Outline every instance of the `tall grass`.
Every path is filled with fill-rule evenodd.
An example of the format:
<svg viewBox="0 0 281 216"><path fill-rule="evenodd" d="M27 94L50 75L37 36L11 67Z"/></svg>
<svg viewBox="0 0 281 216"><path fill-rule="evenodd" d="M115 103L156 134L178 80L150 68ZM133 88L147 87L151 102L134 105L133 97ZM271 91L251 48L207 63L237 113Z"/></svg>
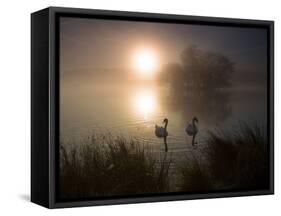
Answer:
<svg viewBox="0 0 281 216"><path fill-rule="evenodd" d="M211 189L212 187L208 174L203 168L199 163L198 160L194 159L193 161L189 161L179 166L179 175L181 182L180 190L182 191L191 192L201 192L206 191Z"/></svg>
<svg viewBox="0 0 281 216"><path fill-rule="evenodd" d="M161 161L160 169L156 167L156 162L152 155L152 150L145 150L145 144L133 139L128 139L121 136L114 137L110 134L105 134L101 135L93 135L91 139L82 143L76 144L71 147L61 143L60 156L60 190L62 198L83 198L101 196L123 195L164 192L168 191L169 185L168 177L169 163Z"/></svg>
<svg viewBox="0 0 281 216"><path fill-rule="evenodd" d="M102 134L100 135L95 135L81 143L77 143L73 145L61 144L60 155L60 190L62 198L84 198L105 196L124 195L171 192L174 190L169 186L171 159L167 159L167 155L158 162L153 156L153 151L147 148L147 144L138 141L134 139L129 139L122 136L113 136L110 134ZM174 189L178 191L195 192L203 192L215 190L234 189L265 189L269 186L268 171L268 150L266 134L262 128L257 126L251 127L249 125L241 123L234 131L228 131L224 129L220 129L208 132L205 142L206 148L199 154L192 152L197 156L177 164L175 172L180 182L180 186Z"/></svg>
<svg viewBox="0 0 281 216"><path fill-rule="evenodd" d="M244 123L240 123L239 127L236 127L236 130L231 132L221 129L214 131L209 131L206 141L206 148L201 157L207 158L204 164L197 159L184 163L179 170L181 178L181 188L185 191L195 191L209 189L213 189L217 190L224 189L265 189L269 186L268 170L268 149L267 145L266 134L262 128L257 126L250 127L250 126Z"/></svg>

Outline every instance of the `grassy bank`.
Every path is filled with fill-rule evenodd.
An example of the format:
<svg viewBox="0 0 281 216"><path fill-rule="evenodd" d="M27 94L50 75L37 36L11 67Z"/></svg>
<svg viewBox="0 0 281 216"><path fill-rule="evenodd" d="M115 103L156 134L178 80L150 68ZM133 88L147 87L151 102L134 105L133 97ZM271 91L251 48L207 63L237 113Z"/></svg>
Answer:
<svg viewBox="0 0 281 216"><path fill-rule="evenodd" d="M171 157L167 155L161 160L159 164L153 156L153 151L147 148L149 145L135 140L109 134L104 134L100 135L95 135L81 143L76 143L72 145L61 144L60 155L60 186L62 198L82 198L119 195L129 195L151 193L173 192L174 188L170 188L171 182L169 182ZM213 190L246 189L265 189L269 186L268 171L268 151L266 135L260 127L251 127L246 124L241 124L235 130L229 131L219 129L215 131L209 131L204 143L205 147L200 152L196 150L192 151L193 158L177 164L175 170L177 182L177 190L191 192L208 192Z"/></svg>
<svg viewBox="0 0 281 216"><path fill-rule="evenodd" d="M167 192L169 186L168 177L169 163L160 162L160 169L156 167L156 162L152 155L150 150L144 150L145 144L132 139L127 139L121 136L115 137L110 134L94 135L87 141L70 146L70 145L61 144L60 155L60 182L61 194L63 198L77 198L101 196L123 195L134 194L152 193Z"/></svg>
<svg viewBox="0 0 281 216"><path fill-rule="evenodd" d="M203 191L212 189L216 190L231 189L265 189L269 186L268 171L268 155L266 135L261 128L257 126L251 127L249 125L241 123L239 127L234 131L229 132L221 129L214 131L209 131L206 140L206 145L207 147L199 159L195 159L180 165L179 171L181 180L181 188L185 191ZM200 161L204 158L205 162Z"/></svg>

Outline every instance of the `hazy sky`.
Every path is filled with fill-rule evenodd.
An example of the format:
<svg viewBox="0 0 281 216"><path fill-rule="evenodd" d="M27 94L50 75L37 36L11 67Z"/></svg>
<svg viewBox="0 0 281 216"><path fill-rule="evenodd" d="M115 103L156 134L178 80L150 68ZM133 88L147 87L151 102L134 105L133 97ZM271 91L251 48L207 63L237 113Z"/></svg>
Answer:
<svg viewBox="0 0 281 216"><path fill-rule="evenodd" d="M61 19L60 24L60 57L61 73L65 76L75 73L75 75L82 74L87 70L102 69L113 69L128 70L130 66L132 56L135 51L142 47L148 47L154 50L158 57L160 64L163 64L180 61L180 55L184 48L194 44L200 48L224 54L234 62L237 70L241 73L247 72L249 76L251 73L266 74L266 65L267 47L266 40L267 34L266 29L249 28L229 27L206 26L183 24L172 24L145 22L107 20L98 19L72 18L66 17Z"/></svg>

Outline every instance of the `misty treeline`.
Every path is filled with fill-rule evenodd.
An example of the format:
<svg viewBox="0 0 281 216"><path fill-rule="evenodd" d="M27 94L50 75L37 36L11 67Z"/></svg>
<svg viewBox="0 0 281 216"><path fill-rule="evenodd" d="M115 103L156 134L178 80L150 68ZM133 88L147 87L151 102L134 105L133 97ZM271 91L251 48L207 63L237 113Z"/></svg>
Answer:
<svg viewBox="0 0 281 216"><path fill-rule="evenodd" d="M231 114L232 110L230 104L230 91L226 90L231 86L231 77L235 70L233 62L226 56L221 53L201 49L195 46L190 46L183 50L180 56L181 62L179 63L171 63L164 65L162 73L159 73L158 81L162 84L169 85L170 95L164 100L168 107L173 111L181 111L185 118L190 118L188 114L192 113L207 122L219 121L223 121Z"/></svg>
<svg viewBox="0 0 281 216"><path fill-rule="evenodd" d="M170 84L174 91L179 92L186 93L192 91L205 91L216 90L229 87L231 83L230 82L231 75L234 71L234 64L229 58L222 54L218 52L209 51L201 49L196 46L189 46L180 54L181 63L169 63L164 66L162 72L159 78L159 82Z"/></svg>

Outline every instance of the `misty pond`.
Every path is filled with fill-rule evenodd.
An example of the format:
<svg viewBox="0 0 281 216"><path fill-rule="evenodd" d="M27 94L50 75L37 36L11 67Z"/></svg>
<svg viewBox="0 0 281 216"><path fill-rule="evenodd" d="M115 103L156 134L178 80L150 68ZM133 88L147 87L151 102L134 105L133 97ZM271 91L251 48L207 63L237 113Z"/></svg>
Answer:
<svg viewBox="0 0 281 216"><path fill-rule="evenodd" d="M186 25L162 23L117 21L108 20L63 18L61 22L60 39L60 135L60 190L62 198L84 198L105 196L178 192L201 192L231 189L267 188L268 184L268 150L266 129L267 121L267 32L263 28L240 28L217 26Z"/></svg>
<svg viewBox="0 0 281 216"><path fill-rule="evenodd" d="M252 124L266 124L266 90L258 88L235 88L226 90L222 92L210 94L207 92L205 96L199 102L196 94L182 98L172 95L167 86L162 86L156 83L136 84L101 83L89 82L83 86L79 81L73 81L61 87L61 140L67 142L78 141L96 132L100 133L107 132L124 135L147 141L155 150L164 151L163 140L156 137L154 133L155 128L155 124L163 126L162 122L165 117L169 120L167 128L169 135L167 141L170 151L182 151L191 147L191 138L185 132L186 123L191 122L195 115L199 121L198 126L199 130L198 137L198 146L204 145L204 135L206 131L222 127L233 130L240 121Z"/></svg>

